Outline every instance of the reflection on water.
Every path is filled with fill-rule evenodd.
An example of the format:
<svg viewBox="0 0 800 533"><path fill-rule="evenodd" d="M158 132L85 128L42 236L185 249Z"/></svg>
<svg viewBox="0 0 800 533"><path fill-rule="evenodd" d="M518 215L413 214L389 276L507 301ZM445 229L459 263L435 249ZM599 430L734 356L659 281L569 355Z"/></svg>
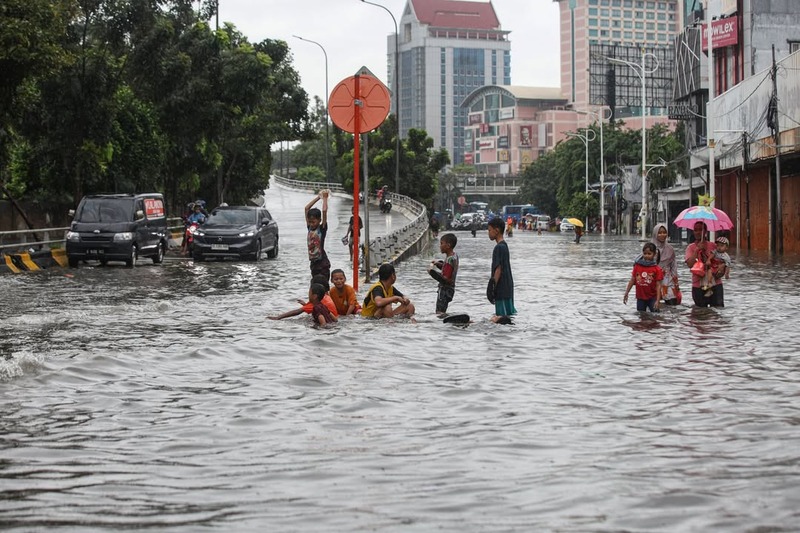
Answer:
<svg viewBox="0 0 800 533"><path fill-rule="evenodd" d="M170 261L159 267L55 270L33 275L0 277L6 310L0 332L0 527L28 532L56 527L77 531L123 529L253 531L464 531L795 531L799 504L796 331L800 267L789 259L776 263L757 257L738 257L722 309L669 308L657 315L639 313L621 301L639 241L589 235L577 246L566 235L516 233L510 242L519 314L509 328L488 323L492 308L483 295L493 246L484 233L458 232L461 270L452 311L468 312L475 322L465 328L444 324L434 316L436 284L425 271L433 250L399 266L397 285L417 302L418 324L402 320L383 322L346 318L335 329L313 329L307 317L268 322L263 317L291 308L307 293L308 270L302 209L308 195L270 190L267 204L281 226L280 258L259 263ZM349 204L333 201L328 246L334 267L349 269L346 247L339 243L349 217ZM402 222L372 213L374 228Z"/></svg>

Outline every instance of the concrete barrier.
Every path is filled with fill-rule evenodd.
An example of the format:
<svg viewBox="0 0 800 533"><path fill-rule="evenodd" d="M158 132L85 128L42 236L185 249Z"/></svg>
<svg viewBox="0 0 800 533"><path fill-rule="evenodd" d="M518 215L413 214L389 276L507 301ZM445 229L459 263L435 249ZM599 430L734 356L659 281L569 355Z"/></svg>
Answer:
<svg viewBox="0 0 800 533"><path fill-rule="evenodd" d="M68 264L65 249L55 249L51 250L43 250L31 252L7 253L0 255L0 272L8 272L15 273L31 271L37 271L57 267L66 267Z"/></svg>

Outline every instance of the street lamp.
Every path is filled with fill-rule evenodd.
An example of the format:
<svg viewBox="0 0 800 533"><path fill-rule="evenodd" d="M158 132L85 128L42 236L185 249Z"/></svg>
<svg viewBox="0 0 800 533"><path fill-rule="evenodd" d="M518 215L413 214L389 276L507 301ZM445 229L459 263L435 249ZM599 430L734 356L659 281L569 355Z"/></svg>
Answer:
<svg viewBox="0 0 800 533"><path fill-rule="evenodd" d="M589 182L589 168L588 164L589 160L588 148L589 144L588 143L596 138L594 131L587 128L583 134L572 132L567 132L566 135L570 137L574 137L579 139L585 144L585 198L588 202L589 188L588 184ZM588 223L588 207L585 211L585 227L588 231L589 226Z"/></svg>
<svg viewBox="0 0 800 533"><path fill-rule="evenodd" d="M325 156L326 181L330 183L331 179L329 168L330 156L329 158L330 143L330 139L328 107L328 99L329 95L328 84L328 57L325 48L320 43L297 35L292 36L303 41L309 42L318 46L323 52L325 59L325 123L326 133Z"/></svg>
<svg viewBox="0 0 800 533"><path fill-rule="evenodd" d="M640 64L633 63L622 59L607 57L609 62L626 65L634 71L641 80L642 84L641 109L642 123L641 127L642 147L642 162L640 171L642 179L642 209L640 213L642 220L641 234L643 241L646 237L646 218L648 214L646 158L646 75L654 73L659 67L658 59L653 53L647 52L642 47L642 58ZM646 56L650 56L655 64L651 70L646 68Z"/></svg>
<svg viewBox="0 0 800 533"><path fill-rule="evenodd" d="M598 112L583 110L576 110L577 113L582 114L586 114L595 116L600 125L600 202L601 224L601 235L605 235L604 190L605 186L604 181L604 151L603 128L603 123L605 119L605 107Z"/></svg>
<svg viewBox="0 0 800 533"><path fill-rule="evenodd" d="M395 192L399 194L400 190L399 182L400 164L401 140L400 111L399 112L400 104L399 98L400 94L399 65L399 35L397 22L391 11L383 5L364 0L360 0L364 3L384 9L390 15L393 21L395 29L395 57L394 61L395 67L394 85L395 107L395 115L397 123L396 152L395 183Z"/></svg>

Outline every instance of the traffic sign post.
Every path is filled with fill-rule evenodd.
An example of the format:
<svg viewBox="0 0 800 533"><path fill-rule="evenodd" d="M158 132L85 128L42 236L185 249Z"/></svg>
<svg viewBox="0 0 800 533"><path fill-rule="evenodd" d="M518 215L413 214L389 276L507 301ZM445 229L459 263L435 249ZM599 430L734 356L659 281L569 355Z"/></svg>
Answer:
<svg viewBox="0 0 800 533"><path fill-rule="evenodd" d="M360 134L375 130L388 116L390 108L390 100L388 88L370 72L366 67L362 67L357 74L341 81L332 91L329 100L329 115L336 126L343 130L354 134L353 218L354 222L353 241L353 288L358 291L359 239L359 231L358 227L359 211L358 195L360 183ZM366 280L369 281L368 246L365 246L365 262ZM365 214L367 221L365 225L365 242L369 243L368 224L368 207ZM368 206L368 191L365 190L364 200Z"/></svg>

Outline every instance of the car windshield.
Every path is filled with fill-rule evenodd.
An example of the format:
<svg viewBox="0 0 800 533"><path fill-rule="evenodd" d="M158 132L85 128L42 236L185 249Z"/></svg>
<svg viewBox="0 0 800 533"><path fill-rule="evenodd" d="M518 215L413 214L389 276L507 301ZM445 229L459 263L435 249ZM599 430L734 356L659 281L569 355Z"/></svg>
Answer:
<svg viewBox="0 0 800 533"><path fill-rule="evenodd" d="M86 198L75 220L81 222L97 222L106 223L127 222L132 220L133 198Z"/></svg>
<svg viewBox="0 0 800 533"><path fill-rule="evenodd" d="M214 211L206 224L229 225L236 225L251 224L255 223L255 211L251 210L237 209L223 209Z"/></svg>

